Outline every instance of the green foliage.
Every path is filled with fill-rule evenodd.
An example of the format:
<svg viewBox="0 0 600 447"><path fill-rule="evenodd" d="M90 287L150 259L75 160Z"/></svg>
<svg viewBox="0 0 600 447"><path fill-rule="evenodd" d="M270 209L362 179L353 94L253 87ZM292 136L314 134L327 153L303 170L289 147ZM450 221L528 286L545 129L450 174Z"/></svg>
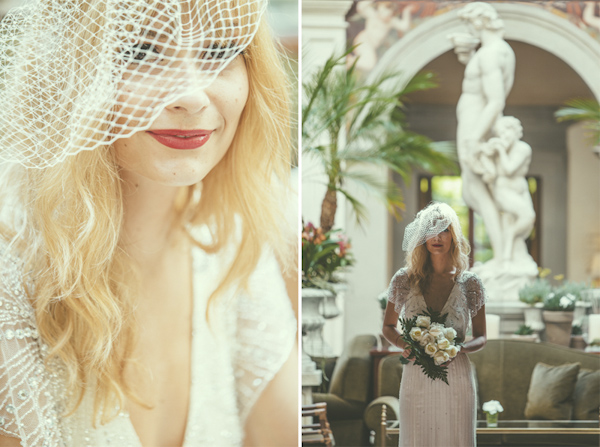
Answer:
<svg viewBox="0 0 600 447"><path fill-rule="evenodd" d="M321 229L316 227L310 222L304 225L302 235L302 287L314 287L324 289L331 289L331 282L335 282L334 274L354 264L354 259L350 251L351 245L347 238L338 230L334 230L324 233Z"/></svg>
<svg viewBox="0 0 600 447"><path fill-rule="evenodd" d="M544 310L561 311L574 311L576 301L581 300L581 291L589 287L585 282L578 283L574 282L566 281L564 283L554 288L552 292L547 296L544 302Z"/></svg>
<svg viewBox="0 0 600 447"><path fill-rule="evenodd" d="M587 126L592 132L596 144L600 144L600 103L594 99L584 98L577 98L569 100L564 104L568 107L564 107L555 112L555 116L559 122L570 120L571 121L587 121L589 122Z"/></svg>
<svg viewBox="0 0 600 447"><path fill-rule="evenodd" d="M572 335L583 335L583 331L581 326L579 325L573 325L572 328Z"/></svg>
<svg viewBox="0 0 600 447"><path fill-rule="evenodd" d="M527 325L523 324L513 333L516 335L531 335L533 334L533 330Z"/></svg>
<svg viewBox="0 0 600 447"><path fill-rule="evenodd" d="M546 297L551 293L552 287L546 279L542 278L537 278L533 283L528 284L519 290L519 300L522 302L531 306L543 302Z"/></svg>
<svg viewBox="0 0 600 447"><path fill-rule="evenodd" d="M327 190L341 193L348 200L359 224L366 219L366 208L348 187L351 184L359 185L373 195L383 200L390 212L399 219L399 210L404 209L404 203L399 186L373 172L372 167L383 167L398 172L407 182L414 167L419 167L430 172L457 171L455 147L448 143L432 143L428 138L407 130L406 119L403 111L405 96L410 92L428 89L438 85L432 73L419 74L404 85L401 72L388 72L369 83L361 82L354 63L346 69L346 57L350 50L343 55L330 57L322 68L303 83L304 99L302 113L303 154L320 160L327 177Z"/></svg>

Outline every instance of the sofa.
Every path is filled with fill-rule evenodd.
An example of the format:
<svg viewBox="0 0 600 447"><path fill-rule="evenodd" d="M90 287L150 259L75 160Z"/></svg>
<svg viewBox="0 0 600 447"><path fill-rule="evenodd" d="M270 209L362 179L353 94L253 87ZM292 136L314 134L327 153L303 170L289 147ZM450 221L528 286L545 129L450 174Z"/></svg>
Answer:
<svg viewBox="0 0 600 447"><path fill-rule="evenodd" d="M313 393L313 403L323 402L327 403L327 414L336 447L350 447L368 445L369 432L363 418L365 409L371 400L372 394L371 386L373 370L370 354L370 350L377 345L377 338L373 335L359 335L350 341L336 362L331 376L328 393ZM319 359L313 359L319 364Z"/></svg>
<svg viewBox="0 0 600 447"><path fill-rule="evenodd" d="M536 394L544 393L543 382L544 374L560 373L563 368L568 377L576 388L566 391L571 394L559 409L560 419L598 420L600 412L600 356L548 343L538 343L508 340L490 340L483 350L468 355L475 370L478 399L478 419L484 419L484 415L481 411L481 403L491 400L499 400L505 411L499 414L499 420L557 419L543 416L548 412L555 409L536 408ZM379 397L370 402L365 411L365 423L369 429L375 431L375 445L381 445L380 434L381 410L384 403L387 407L387 420L397 420L399 407L398 396L403 367L399 360L399 355L387 356L379 365ZM567 435L541 435L532 442L531 438L524 439L522 435L487 435L478 436L478 446L495 445L519 446L524 445L589 445L596 446L600 445L600 437L596 435L578 436L576 440ZM398 446L397 436L390 436L384 445ZM573 394L577 391L577 414L575 415ZM534 371L534 386L530 391ZM550 366L538 365L539 361ZM528 394L531 399L528 407ZM558 368L552 366L565 365Z"/></svg>

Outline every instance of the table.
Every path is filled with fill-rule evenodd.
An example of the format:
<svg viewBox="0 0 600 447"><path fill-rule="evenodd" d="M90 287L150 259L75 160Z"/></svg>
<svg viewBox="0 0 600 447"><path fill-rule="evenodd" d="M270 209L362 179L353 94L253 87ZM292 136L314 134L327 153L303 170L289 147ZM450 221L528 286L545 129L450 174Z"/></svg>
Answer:
<svg viewBox="0 0 600 447"><path fill-rule="evenodd" d="M488 428L485 420L477 421L476 433L478 446L495 445L502 446L507 445L526 446L542 445L585 446L596 447L600 445L600 424L599 420L591 421L530 421L526 420L510 421L498 420L498 427ZM381 429L382 433L380 446L385 447L387 435L399 435L398 420L386 421L386 405L382 409Z"/></svg>

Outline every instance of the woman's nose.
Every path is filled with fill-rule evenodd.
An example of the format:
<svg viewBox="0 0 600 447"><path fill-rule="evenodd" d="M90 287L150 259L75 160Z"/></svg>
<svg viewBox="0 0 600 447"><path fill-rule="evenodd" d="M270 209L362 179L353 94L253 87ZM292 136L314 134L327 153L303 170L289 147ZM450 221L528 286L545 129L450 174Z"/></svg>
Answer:
<svg viewBox="0 0 600 447"><path fill-rule="evenodd" d="M188 87L185 92L167 107L168 110L179 113L196 114L201 112L210 105L211 102L205 88L198 88Z"/></svg>

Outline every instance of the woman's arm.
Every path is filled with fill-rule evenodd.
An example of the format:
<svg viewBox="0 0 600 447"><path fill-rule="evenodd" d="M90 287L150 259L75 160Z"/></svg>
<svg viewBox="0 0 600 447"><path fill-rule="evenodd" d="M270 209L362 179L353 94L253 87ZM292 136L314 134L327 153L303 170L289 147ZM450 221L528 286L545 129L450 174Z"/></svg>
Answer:
<svg viewBox="0 0 600 447"><path fill-rule="evenodd" d="M479 309L476 315L472 319L472 327L473 339L464 344L460 351L465 353L476 352L484 348L487 340L486 335L486 326L485 309L485 305Z"/></svg>
<svg viewBox="0 0 600 447"><path fill-rule="evenodd" d="M298 355L297 346L295 346L286 362L261 394L246 419L244 447L296 447L298 443L298 423L299 419L298 410Z"/></svg>
<svg viewBox="0 0 600 447"><path fill-rule="evenodd" d="M395 304L392 302L388 302L385 313L383 327L382 332L384 336L391 344L400 348L405 349L407 345L402 339L400 333L397 328L399 316L395 309Z"/></svg>

